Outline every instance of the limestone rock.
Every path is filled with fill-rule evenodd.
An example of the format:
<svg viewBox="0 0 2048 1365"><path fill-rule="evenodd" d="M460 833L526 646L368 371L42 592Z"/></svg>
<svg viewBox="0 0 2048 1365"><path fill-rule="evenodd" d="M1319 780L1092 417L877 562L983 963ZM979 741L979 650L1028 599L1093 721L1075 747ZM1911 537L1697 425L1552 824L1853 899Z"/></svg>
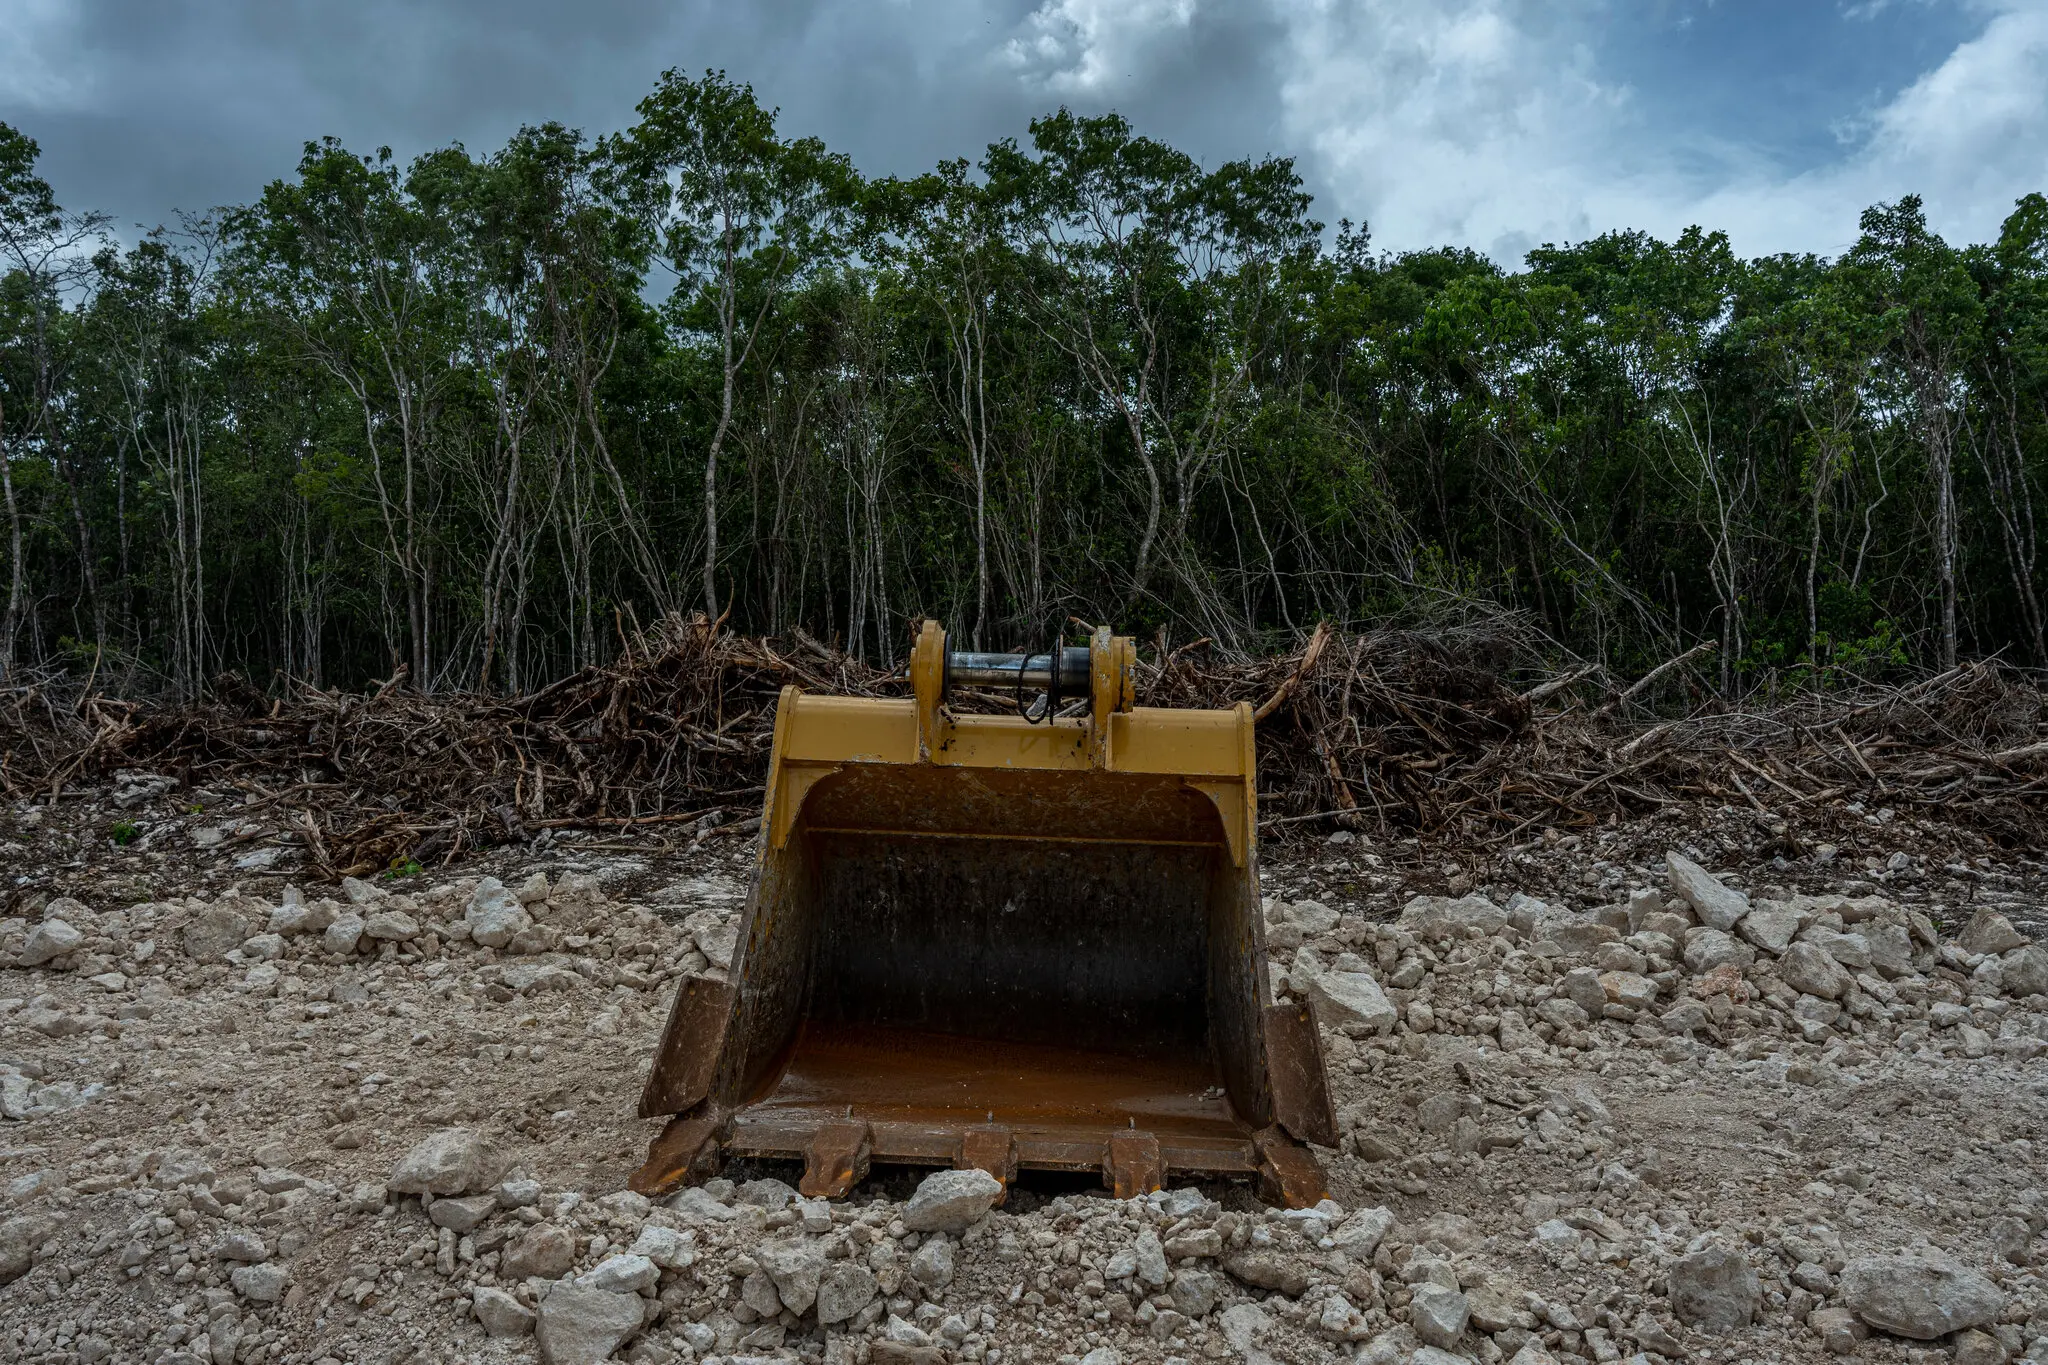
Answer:
<svg viewBox="0 0 2048 1365"><path fill-rule="evenodd" d="M1852 982L1849 972L1829 953L1813 943L1801 942L1790 946L1779 962L1779 972L1786 984L1801 993L1831 1000L1838 1000L1847 992Z"/></svg>
<svg viewBox="0 0 2048 1365"><path fill-rule="evenodd" d="M644 1312L640 1297L565 1282L554 1286L539 1306L537 1329L541 1360L547 1365L601 1365L643 1324Z"/></svg>
<svg viewBox="0 0 2048 1365"><path fill-rule="evenodd" d="M385 1188L394 1193L457 1195L493 1189L511 1164L510 1156L498 1150L485 1135L475 1129L459 1127L440 1130L414 1146L395 1166Z"/></svg>
<svg viewBox="0 0 2048 1365"><path fill-rule="evenodd" d="M1507 913L1484 896L1470 895L1458 898L1419 896L1410 900L1400 914L1399 925L1419 935L1432 936L1451 934L1462 937L1466 927L1477 927L1487 934L1497 933L1508 924Z"/></svg>
<svg viewBox="0 0 2048 1365"><path fill-rule="evenodd" d="M1317 976L1309 986L1308 995L1316 1006L1319 1019L1323 1024L1347 1032L1368 1031L1384 1035L1392 1031L1398 1018L1397 1012L1373 977L1363 972L1330 971Z"/></svg>
<svg viewBox="0 0 2048 1365"><path fill-rule="evenodd" d="M1673 893L1692 906L1702 922L1710 927L1724 932L1732 929L1751 910L1747 896L1727 886L1699 865L1675 851L1666 853L1667 878Z"/></svg>
<svg viewBox="0 0 2048 1365"><path fill-rule="evenodd" d="M1397 1221L1394 1214L1384 1206L1358 1210L1334 1229L1331 1234L1335 1249L1362 1263L1370 1263L1378 1247Z"/></svg>
<svg viewBox="0 0 2048 1365"><path fill-rule="evenodd" d="M53 1231L51 1221L39 1216L20 1216L0 1222L0 1285L5 1285L27 1273L34 1263L38 1249Z"/></svg>
<svg viewBox="0 0 2048 1365"><path fill-rule="evenodd" d="M878 1288L874 1274L865 1266L853 1260L838 1260L830 1263L820 1279L816 1293L815 1305L819 1324L826 1326L852 1319L875 1298Z"/></svg>
<svg viewBox="0 0 2048 1365"><path fill-rule="evenodd" d="M2002 958L2002 988L2007 995L2022 998L2029 995L2048 995L2048 948L2030 944L2024 947L2007 951Z"/></svg>
<svg viewBox="0 0 2048 1365"><path fill-rule="evenodd" d="M590 1270L577 1277L576 1283L581 1286L616 1293L637 1293L654 1287L659 1282L660 1270L648 1257L629 1253L609 1256Z"/></svg>
<svg viewBox="0 0 2048 1365"><path fill-rule="evenodd" d="M275 1263L260 1264L239 1266L230 1273L230 1281L235 1291L244 1297L259 1303L273 1303L282 1298L289 1275L283 1266Z"/></svg>
<svg viewBox="0 0 2048 1365"><path fill-rule="evenodd" d="M1414 1285L1410 1324L1425 1344L1446 1350L1454 1346L1463 1334L1469 1319L1469 1307L1464 1293L1429 1282Z"/></svg>
<svg viewBox="0 0 2048 1365"><path fill-rule="evenodd" d="M783 1306L798 1314L806 1312L816 1300L826 1262L822 1245L808 1238L763 1243L755 1252L755 1259L772 1280Z"/></svg>
<svg viewBox="0 0 2048 1365"><path fill-rule="evenodd" d="M914 1231L961 1232L984 1217L1004 1191L1002 1183L986 1172L976 1169L937 1171L923 1180L903 1210L902 1219L906 1227Z"/></svg>
<svg viewBox="0 0 2048 1365"><path fill-rule="evenodd" d="M1589 1018L1598 1017L1607 1002L1607 995L1601 984L1598 973L1591 968L1581 967L1570 970L1558 984L1558 993L1580 1007Z"/></svg>
<svg viewBox="0 0 2048 1365"><path fill-rule="evenodd" d="M1760 949L1774 956L1783 955L1804 922L1806 916L1786 903L1765 901L1757 904L1739 921L1738 928L1740 935Z"/></svg>
<svg viewBox="0 0 2048 1365"><path fill-rule="evenodd" d="M691 1234L650 1222L641 1231L629 1250L631 1254L644 1256L660 1268L670 1270L684 1270L694 1264L696 1255Z"/></svg>
<svg viewBox="0 0 2048 1365"><path fill-rule="evenodd" d="M438 1227L445 1227L459 1235L470 1233L497 1209L497 1197L494 1192L458 1198L439 1198L428 1211L429 1221Z"/></svg>
<svg viewBox="0 0 2048 1365"><path fill-rule="evenodd" d="M532 1277L555 1279L566 1273L575 1262L575 1242L568 1232L551 1224L541 1223L532 1226L504 1249L500 1273L505 1279L514 1281Z"/></svg>
<svg viewBox="0 0 2048 1365"><path fill-rule="evenodd" d="M504 1339L524 1337L534 1330L535 1314L523 1306L510 1294L500 1289L478 1286L472 1293L472 1309L489 1337Z"/></svg>
<svg viewBox="0 0 2048 1365"><path fill-rule="evenodd" d="M336 917L322 933L322 945L329 953L345 956L355 952L363 933L365 921L359 914L347 913Z"/></svg>
<svg viewBox="0 0 2048 1365"><path fill-rule="evenodd" d="M202 910L186 927L181 938L185 953L195 961L210 962L223 960L227 953L238 947L251 933L251 927L247 919L231 906L216 903Z"/></svg>
<svg viewBox="0 0 2048 1365"><path fill-rule="evenodd" d="M1958 937L1958 944L1968 953L1996 955L2027 946L2031 941L2027 936L2019 932L2004 915L1984 907L1976 912Z"/></svg>
<svg viewBox="0 0 2048 1365"><path fill-rule="evenodd" d="M494 876L480 879L465 909L464 921L469 927L472 940L481 946L502 949L532 924L531 917L516 895Z"/></svg>
<svg viewBox="0 0 2048 1365"><path fill-rule="evenodd" d="M1199 1321L1212 1312L1220 1301L1225 1289L1225 1284L1220 1277L1206 1272L1184 1270L1176 1275L1169 1291L1177 1310L1191 1319Z"/></svg>
<svg viewBox="0 0 2048 1365"><path fill-rule="evenodd" d="M1861 1257L1847 1262L1837 1280L1842 1303L1869 1325L1904 1337L1925 1341L1997 1320L2005 1306L2004 1293L1987 1277L1942 1252Z"/></svg>
<svg viewBox="0 0 2048 1365"><path fill-rule="evenodd" d="M1258 1288L1277 1291L1295 1298L1307 1289L1306 1272L1292 1259L1269 1249L1254 1248L1228 1257L1223 1263L1225 1269L1238 1280Z"/></svg>
<svg viewBox="0 0 2048 1365"><path fill-rule="evenodd" d="M1701 927L1688 931L1683 950L1683 961L1687 971L1696 976L1704 975L1722 966L1743 967L1753 956L1753 951L1726 932L1718 929Z"/></svg>
<svg viewBox="0 0 2048 1365"><path fill-rule="evenodd" d="M1724 1332L1746 1327L1753 1321L1761 1305L1761 1286L1757 1276L1741 1252L1718 1246L1710 1246L1674 1261L1668 1271L1668 1295L1674 1313L1684 1322L1711 1332Z"/></svg>
<svg viewBox="0 0 2048 1365"><path fill-rule="evenodd" d="M378 941L407 942L419 935L421 926L413 916L397 911L381 910L368 916L364 921L363 932L365 936Z"/></svg>
<svg viewBox="0 0 2048 1365"><path fill-rule="evenodd" d="M33 927L27 936L19 961L21 967L37 967L75 950L84 940L83 932L63 920L47 919Z"/></svg>
<svg viewBox="0 0 2048 1365"><path fill-rule="evenodd" d="M912 1278L931 1289L943 1289L952 1282L956 1272L956 1260L953 1244L943 1234L933 1234L922 1243L911 1258L909 1272Z"/></svg>

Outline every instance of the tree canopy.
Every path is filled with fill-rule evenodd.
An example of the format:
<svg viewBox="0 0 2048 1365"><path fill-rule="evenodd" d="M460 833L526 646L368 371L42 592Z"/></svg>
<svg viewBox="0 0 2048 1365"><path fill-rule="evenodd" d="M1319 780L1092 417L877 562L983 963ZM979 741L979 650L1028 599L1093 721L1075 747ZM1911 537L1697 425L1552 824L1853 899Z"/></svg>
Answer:
<svg viewBox="0 0 2048 1365"><path fill-rule="evenodd" d="M2048 200L2029 194L1990 243L1944 242L1913 195L1868 208L1845 255L1744 258L1707 226L1667 242L1630 230L1534 250L1513 270L1458 248L1376 253L1362 224L1326 232L1288 159L1204 165L1115 117L1054 111L1012 138L909 179L868 179L817 139L789 136L742 82L670 71L614 135L532 126L484 155L451 145L406 163L323 139L251 200L118 244L101 216L57 204L29 135L0 124L0 509L8 521L0 668L92 666L135 687L191 693L219 673L353 685L403 672L419 688L528 689L603 658L660 615L701 609L749 632L808 631L883 664L900 659L913 618L931 615L985 647L1041 643L1071 617L1250 652L1315 620L1440 619L1505 608L1532 616L1564 650L1632 669L1713 639L1723 695L1996 655L2048 666L2036 490L2048 470Z"/></svg>

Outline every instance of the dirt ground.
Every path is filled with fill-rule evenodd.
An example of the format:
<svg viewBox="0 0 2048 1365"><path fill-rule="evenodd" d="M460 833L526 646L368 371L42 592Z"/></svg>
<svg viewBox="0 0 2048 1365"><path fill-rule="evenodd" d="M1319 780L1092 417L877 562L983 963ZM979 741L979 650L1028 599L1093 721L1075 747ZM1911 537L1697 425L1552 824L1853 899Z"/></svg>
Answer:
<svg viewBox="0 0 2048 1365"><path fill-rule="evenodd" d="M753 850L746 833L554 842L344 887L310 881L273 808L234 792L179 792L136 774L104 792L0 812L10 885L0 932L0 1202L0 1359L43 1362L375 1362L551 1359L901 1361L1517 1361L2048 1360L2048 1298L2034 1270L2048 1225L2048 997L2041 994L2048 872L2037 853L1891 810L1831 812L1811 829L1738 809L1669 809L1659 818L1489 850L1345 838L1268 845L1261 855L1274 986L1318 1001L1344 1145L1323 1153L1335 1205L1283 1215L1224 1185L1120 1203L1081 1185L1026 1179L1003 1207L954 1231L915 1228L920 1172L887 1170L833 1206L792 1199L793 1170L748 1170L660 1207L621 1191L658 1126L632 1112L677 977L727 968ZM1724 933L1679 891L1667 852L1716 872L1749 913ZM450 1193L432 1201L400 1189L409 1153L439 1134Z"/></svg>

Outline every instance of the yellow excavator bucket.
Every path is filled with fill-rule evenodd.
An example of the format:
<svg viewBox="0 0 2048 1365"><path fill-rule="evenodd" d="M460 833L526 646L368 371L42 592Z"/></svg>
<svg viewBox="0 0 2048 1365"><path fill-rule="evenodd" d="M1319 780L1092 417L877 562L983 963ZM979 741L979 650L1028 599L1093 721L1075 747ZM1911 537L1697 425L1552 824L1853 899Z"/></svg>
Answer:
<svg viewBox="0 0 2048 1365"><path fill-rule="evenodd" d="M1020 1169L1098 1172L1120 1198L1150 1192L1172 1176L1252 1178L1268 1202L1308 1207L1326 1195L1324 1175L1305 1143L1336 1144L1316 1022L1307 1006L1273 1004L1267 982L1256 861L1256 773L1251 709L1183 710L1134 707L1131 640L1098 630L1089 644L1031 657L948 654L942 630L927 623L913 653L910 700L813 696L785 687L779 702L755 875L729 979L683 978L640 1103L642 1117L672 1116L630 1184L650 1196L714 1175L727 1157L802 1160L804 1194L839 1197L866 1176L870 1162L983 1169L1008 1184ZM963 681L1001 688L1045 684L1043 715L953 715L944 697ZM1063 684L1089 701L1084 715L1057 717Z"/></svg>

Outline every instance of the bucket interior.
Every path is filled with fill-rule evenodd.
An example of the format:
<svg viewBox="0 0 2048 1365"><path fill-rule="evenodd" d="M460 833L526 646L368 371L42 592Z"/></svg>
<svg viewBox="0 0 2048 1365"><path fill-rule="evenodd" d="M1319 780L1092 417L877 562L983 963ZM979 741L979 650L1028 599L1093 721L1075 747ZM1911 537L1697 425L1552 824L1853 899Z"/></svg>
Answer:
<svg viewBox="0 0 2048 1365"><path fill-rule="evenodd" d="M1241 1140L1257 1100L1256 888L1251 869L1233 863L1213 804L1175 777L1090 772L880 766L845 770L816 784L785 848L771 854L756 888L739 1026L750 1033L740 1130L762 1151L783 1149L806 1124L851 1117L948 1129L993 1122L1026 1130L1143 1128L1188 1142Z"/></svg>

